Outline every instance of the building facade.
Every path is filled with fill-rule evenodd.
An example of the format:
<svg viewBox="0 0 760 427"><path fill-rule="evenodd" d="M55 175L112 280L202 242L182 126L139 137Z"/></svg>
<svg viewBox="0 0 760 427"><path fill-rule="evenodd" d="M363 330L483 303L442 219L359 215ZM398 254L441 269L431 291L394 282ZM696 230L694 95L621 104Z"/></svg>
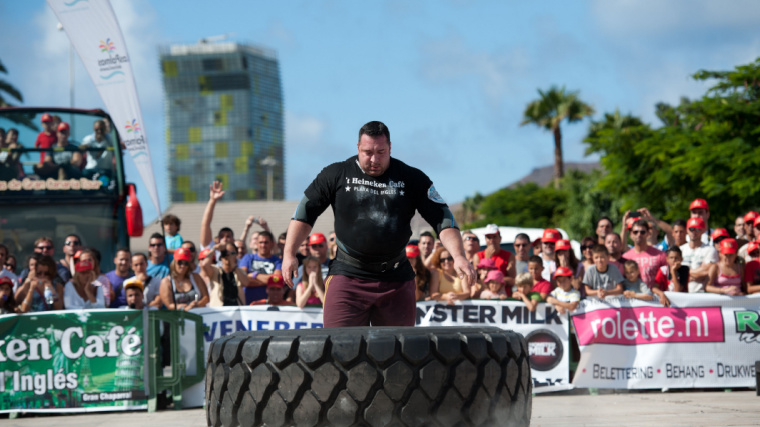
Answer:
<svg viewBox="0 0 760 427"><path fill-rule="evenodd" d="M214 43L200 43L193 45L177 45L161 48L160 53L165 99L167 157L170 197L171 202L200 202L208 200L210 184L215 180L224 182L225 200L251 200L266 199L269 191L274 200L284 200L285 182L283 100L278 61L273 51L257 47L228 42Z"/></svg>

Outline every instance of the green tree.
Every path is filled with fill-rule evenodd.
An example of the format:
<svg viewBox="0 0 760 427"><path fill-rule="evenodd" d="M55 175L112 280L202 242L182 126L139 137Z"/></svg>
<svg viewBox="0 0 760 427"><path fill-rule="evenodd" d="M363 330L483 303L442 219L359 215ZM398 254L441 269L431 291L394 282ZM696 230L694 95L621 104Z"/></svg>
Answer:
<svg viewBox="0 0 760 427"><path fill-rule="evenodd" d="M562 215L561 208L564 202L565 196L563 192L552 187L541 187L534 183L528 183L511 188L505 188L484 197L479 206L478 213L481 218L471 224L468 224L467 228L480 227L490 223L508 226L533 227L543 228L556 223L555 219Z"/></svg>
<svg viewBox="0 0 760 427"><path fill-rule="evenodd" d="M618 129L613 126L591 126L589 134L584 140L587 144L587 152L602 155L601 162L607 174L599 179L598 189L621 201L621 208L628 209L647 206L655 214L669 220L686 217L690 201L698 197L707 199L710 206L712 228L730 225L736 216L759 206L760 182L757 175L760 167L760 59L729 71L700 71L692 76L696 80L713 82L712 86L701 98L693 100L683 99L677 107L661 103L656 106L656 113L663 125L656 129L630 116L629 125Z"/></svg>
<svg viewBox="0 0 760 427"><path fill-rule="evenodd" d="M9 96L15 99L19 102L23 102L23 97L20 91L3 78L0 78L0 107L5 107L14 106L7 101L6 97ZM7 74L8 72L1 60L0 61L0 73Z"/></svg>
<svg viewBox="0 0 760 427"><path fill-rule="evenodd" d="M606 192L598 188L597 184L603 174L601 170L595 170L589 173L573 170L568 173L561 181L561 189L565 196L564 202L559 211L564 214L559 216L556 225L566 230L572 239L579 240L585 236L594 236L597 221L604 216L608 217L612 220L616 232L622 216L621 202Z"/></svg>
<svg viewBox="0 0 760 427"><path fill-rule="evenodd" d="M524 112L521 125L532 124L536 125L552 132L554 137L555 152L554 157L554 176L555 186L559 188L559 181L564 175L564 170L562 146L562 135L560 125L562 121L566 120L570 123L579 121L586 117L593 115L594 111L593 107L585 103L578 98L578 92L566 92L565 87L559 88L553 86L547 91L538 90L540 98L529 103Z"/></svg>

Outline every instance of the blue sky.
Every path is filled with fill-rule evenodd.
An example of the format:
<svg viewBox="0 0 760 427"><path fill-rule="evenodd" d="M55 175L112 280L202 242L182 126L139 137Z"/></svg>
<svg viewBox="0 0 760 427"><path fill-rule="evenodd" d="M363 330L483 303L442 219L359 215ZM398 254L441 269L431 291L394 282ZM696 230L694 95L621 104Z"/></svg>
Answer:
<svg viewBox="0 0 760 427"><path fill-rule="evenodd" d="M747 1L661 0L517 1L419 0L234 1L112 0L130 52L163 210L168 207L163 103L158 47L178 43L193 43L204 37L225 34L233 41L262 45L276 51L280 61L286 121L286 199L295 201L322 167L355 154L356 135L362 123L380 119L391 128L392 155L427 172L446 201L454 204L477 192L486 194L512 183L535 168L553 163L553 142L551 134L535 127L519 125L524 107L537 96L537 89L557 85L580 91L581 98L596 107L595 119L617 108L656 124L654 105L658 102L677 103L681 96L699 96L707 88L688 76L700 69L729 69L760 57L760 2ZM27 106L67 106L69 101L68 39L56 29L56 19L44 0L9 1L0 1L0 57L10 72L3 77L22 91ZM104 106L77 57L75 69L75 107L96 108ZM563 126L565 161L586 161L582 140L589 122ZM156 215L133 165L127 161L127 178L137 184L146 220Z"/></svg>

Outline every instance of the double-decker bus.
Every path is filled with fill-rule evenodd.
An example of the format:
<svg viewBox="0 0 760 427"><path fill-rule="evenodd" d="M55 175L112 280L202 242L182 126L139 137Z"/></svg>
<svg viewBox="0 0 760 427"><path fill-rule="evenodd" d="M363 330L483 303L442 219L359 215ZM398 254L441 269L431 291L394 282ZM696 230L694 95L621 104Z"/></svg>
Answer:
<svg viewBox="0 0 760 427"><path fill-rule="evenodd" d="M35 240L43 236L52 238L55 246L55 259L63 258L63 243L67 235L76 233L82 240L83 246L97 248L102 256L101 271L113 270L113 258L118 247L129 247L128 222L133 236L142 234L139 204L135 210L134 186L125 182L122 155L121 142L109 115L101 110L85 110L66 108L0 108L0 127L6 131L5 141L0 144L0 240L18 260L17 272L24 268L28 256L33 252ZM58 141L58 131L67 129L69 134L66 149ZM49 148L39 148L34 145L39 141L54 144ZM53 132L44 133L44 128L51 119L53 123L47 125ZM127 210L127 200L130 193L133 197ZM98 127L98 136L93 130Z"/></svg>

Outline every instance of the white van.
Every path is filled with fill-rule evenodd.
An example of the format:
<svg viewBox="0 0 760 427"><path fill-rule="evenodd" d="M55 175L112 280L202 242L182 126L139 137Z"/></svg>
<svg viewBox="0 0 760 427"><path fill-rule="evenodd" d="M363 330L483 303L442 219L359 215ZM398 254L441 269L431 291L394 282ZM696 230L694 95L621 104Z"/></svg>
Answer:
<svg viewBox="0 0 760 427"><path fill-rule="evenodd" d="M525 228L517 227L499 226L499 230L501 237L501 247L513 253L515 252L513 244L516 236L522 233L527 234L532 242L543 236L544 228ZM481 249L485 249L485 233L486 227L482 227L469 230L477 236L481 244ZM572 239L570 242L577 259L581 260L581 250L580 243ZM569 235L564 229L555 228L560 232L564 239L568 239Z"/></svg>

